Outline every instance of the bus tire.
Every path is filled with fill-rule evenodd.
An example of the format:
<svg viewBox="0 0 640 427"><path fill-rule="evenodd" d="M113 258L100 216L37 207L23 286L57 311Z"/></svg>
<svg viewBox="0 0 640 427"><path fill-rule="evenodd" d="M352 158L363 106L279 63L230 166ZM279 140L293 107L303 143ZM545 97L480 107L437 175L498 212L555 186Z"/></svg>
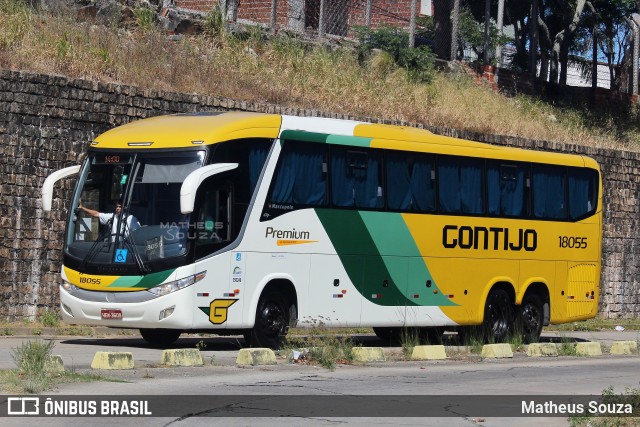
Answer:
<svg viewBox="0 0 640 427"><path fill-rule="evenodd" d="M489 294L485 303L484 318L482 326L483 329L484 341L488 343L505 343L511 336L514 328L513 326L515 319L514 307L507 291L501 288L494 288Z"/></svg>
<svg viewBox="0 0 640 427"><path fill-rule="evenodd" d="M532 293L525 296L518 311L517 326L518 324L518 332L522 334L523 343L528 344L534 342L538 342L542 331L544 320L544 313L542 300L538 294Z"/></svg>
<svg viewBox="0 0 640 427"><path fill-rule="evenodd" d="M254 327L244 333L245 340L250 347L270 348L275 349L281 348L285 342L290 323L290 311L286 303L286 298L277 290L271 289L264 292L261 296L258 303Z"/></svg>
<svg viewBox="0 0 640 427"><path fill-rule="evenodd" d="M181 330L167 329L140 329L139 331L143 339L152 346L158 348L168 347L175 343L180 336L182 332Z"/></svg>

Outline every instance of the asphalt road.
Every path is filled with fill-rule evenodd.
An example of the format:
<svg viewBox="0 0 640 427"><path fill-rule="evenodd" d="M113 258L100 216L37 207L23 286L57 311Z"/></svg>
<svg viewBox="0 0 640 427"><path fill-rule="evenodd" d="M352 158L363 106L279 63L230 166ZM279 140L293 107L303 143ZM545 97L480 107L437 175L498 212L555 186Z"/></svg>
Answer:
<svg viewBox="0 0 640 427"><path fill-rule="evenodd" d="M567 416L540 418L505 418L500 411L485 413L485 408L494 404L493 397L531 396L538 400L554 396L599 395L609 387L622 394L626 388L640 388L640 355L617 356L533 358L518 353L511 359L482 359L476 355L455 356L443 361L410 362L397 360L363 365L340 365L333 371L311 365L287 363L286 358L280 358L277 365L241 367L235 365L235 358L242 343L242 338L216 337L186 337L178 341L179 347L192 348L203 342L205 367L167 368L159 365L161 350L149 348L138 336L122 337L117 335L98 338L57 337L53 353L61 355L67 368L90 373L89 365L96 351L128 351L133 353L136 367L132 370L102 371L102 375L116 380L62 385L47 395L54 397L135 396L144 399L167 395L176 407L169 416L133 418L0 418L1 425L28 425L53 427L86 424L111 426L117 424L142 426L191 425L329 425L343 424L372 426L393 424L402 425L466 426L539 425L568 426ZM390 410L374 416L335 416L329 407L336 402L322 400L338 396L349 402L349 396L370 396L388 396L391 402L402 403L421 397L414 407L398 414L383 401L375 409ZM598 341L606 348L615 340L640 340L640 331L610 332L543 333L543 341L573 340L578 341ZM30 337L0 337L0 369L14 368L11 350ZM250 401L224 407L232 412L215 412L225 396L242 396ZM194 412L210 416L195 416L189 405L201 398L206 398L203 409ZM381 342L372 336L358 337L364 346L380 346ZM446 413L446 417L412 417L426 408L432 408L434 416ZM399 352L398 348L384 347L387 356ZM305 402L300 398L318 396L319 401ZM295 405L283 412L281 405ZM277 400L271 405L267 399L275 396ZM322 409L313 410L315 402ZM480 405L469 409L468 404Z"/></svg>

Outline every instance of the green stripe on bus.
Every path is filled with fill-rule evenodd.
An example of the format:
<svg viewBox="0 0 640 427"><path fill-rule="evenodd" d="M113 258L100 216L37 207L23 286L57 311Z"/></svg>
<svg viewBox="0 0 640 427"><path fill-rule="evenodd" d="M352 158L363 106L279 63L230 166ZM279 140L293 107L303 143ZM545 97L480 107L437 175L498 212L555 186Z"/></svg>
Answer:
<svg viewBox="0 0 640 427"><path fill-rule="evenodd" d="M280 140L293 140L309 142L325 143L327 140L328 134L309 132L293 130L284 130L280 136Z"/></svg>
<svg viewBox="0 0 640 427"><path fill-rule="evenodd" d="M362 147L368 148L371 144L372 138L350 136L346 135L334 135L293 130L286 130L281 133L280 138L281 141L287 140L291 140L309 142L324 143L349 146Z"/></svg>
<svg viewBox="0 0 640 427"><path fill-rule="evenodd" d="M424 259L417 246L414 239L401 214L397 213L371 212L361 211L360 215L378 251L382 255L382 259L393 278L395 283L402 283L406 281L405 295L414 305L435 306L453 306L457 305L441 292L430 273Z"/></svg>
<svg viewBox="0 0 640 427"><path fill-rule="evenodd" d="M360 294L374 304L385 306L395 306L418 305L407 298L396 282L399 276L397 263L390 261L388 266L381 256L363 220L358 211L317 209L316 212L328 235L350 279ZM382 295L382 298L377 298L373 295ZM399 281L402 287L403 281Z"/></svg>
<svg viewBox="0 0 640 427"><path fill-rule="evenodd" d="M170 276L176 269L167 270L143 276L123 276L114 281L109 287L120 288L141 288L148 289L160 284Z"/></svg>
<svg viewBox="0 0 640 427"><path fill-rule="evenodd" d="M372 138L358 137L353 136L333 135L329 135L326 141L328 144L343 145L361 147L369 148L371 144Z"/></svg>

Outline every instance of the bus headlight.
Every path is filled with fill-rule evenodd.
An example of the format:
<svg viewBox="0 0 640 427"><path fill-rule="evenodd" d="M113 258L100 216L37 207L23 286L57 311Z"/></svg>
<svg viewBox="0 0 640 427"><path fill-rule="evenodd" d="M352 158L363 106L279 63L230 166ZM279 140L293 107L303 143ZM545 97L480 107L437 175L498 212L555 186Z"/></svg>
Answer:
<svg viewBox="0 0 640 427"><path fill-rule="evenodd" d="M71 292L75 291L77 288L77 287L69 282L65 281L63 281L63 287L66 291Z"/></svg>
<svg viewBox="0 0 640 427"><path fill-rule="evenodd" d="M150 292L157 296L163 296L179 290L183 289L196 283L201 280L206 275L206 271L190 276L174 281L162 284L148 289L148 292Z"/></svg>

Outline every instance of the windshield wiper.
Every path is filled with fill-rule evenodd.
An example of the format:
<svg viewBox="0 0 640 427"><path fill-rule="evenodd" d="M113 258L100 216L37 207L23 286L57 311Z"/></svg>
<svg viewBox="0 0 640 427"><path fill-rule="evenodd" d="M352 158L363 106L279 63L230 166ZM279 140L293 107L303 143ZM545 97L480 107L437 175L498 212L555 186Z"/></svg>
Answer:
<svg viewBox="0 0 640 427"><path fill-rule="evenodd" d="M103 243L108 238L110 242L113 234L107 232L111 229L111 221L109 221L106 226L92 245L87 254L84 258L82 264L83 269L86 267L86 263L94 257L99 243Z"/></svg>
<svg viewBox="0 0 640 427"><path fill-rule="evenodd" d="M132 233L126 219L123 221L119 219L119 222L124 223L124 229L122 235L124 244L131 248L134 259L139 269L140 273L147 273L151 272L150 268L145 264L137 248L135 241L132 236ZM118 229L119 229L121 224L118 224Z"/></svg>

